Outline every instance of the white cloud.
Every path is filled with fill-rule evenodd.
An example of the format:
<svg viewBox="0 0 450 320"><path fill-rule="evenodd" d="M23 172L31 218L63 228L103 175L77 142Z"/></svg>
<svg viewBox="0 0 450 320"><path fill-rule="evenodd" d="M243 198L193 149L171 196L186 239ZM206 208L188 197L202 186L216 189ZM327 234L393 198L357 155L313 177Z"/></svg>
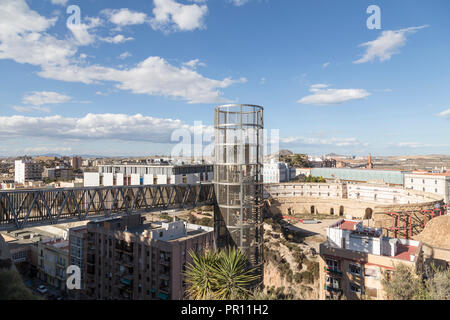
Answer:
<svg viewBox="0 0 450 320"><path fill-rule="evenodd" d="M134 38L132 37L126 37L121 34L111 37L101 38L101 40L105 42L112 43L116 44L134 40Z"/></svg>
<svg viewBox="0 0 450 320"><path fill-rule="evenodd" d="M124 53L120 54L118 58L123 60L127 58L132 56L132 54L130 52L126 51L127 52L122 52Z"/></svg>
<svg viewBox="0 0 450 320"><path fill-rule="evenodd" d="M76 49L71 42L57 39L44 32L49 28L55 25L57 18L48 19L31 10L25 1L21 0L12 1L4 0L0 0L0 59L11 59L19 63L26 63L34 65L64 65L68 64L68 57L75 55Z"/></svg>
<svg viewBox="0 0 450 320"><path fill-rule="evenodd" d="M438 114L438 116L445 118L450 120L450 109L448 109Z"/></svg>
<svg viewBox="0 0 450 320"><path fill-rule="evenodd" d="M115 86L122 90L128 90L134 93L142 94L168 96L186 100L190 103L202 103L225 102L230 101L223 98L220 88L225 88L235 83L242 83L247 80L243 78L236 80L229 78L220 81L206 78L190 68L183 67L179 68L169 64L165 59L158 57L149 57L133 68L121 70L96 65L87 67L73 66L62 68L47 68L38 74L42 77L72 82L82 82L88 84L103 81L110 81L119 83Z"/></svg>
<svg viewBox="0 0 450 320"><path fill-rule="evenodd" d="M151 19L150 23L153 29L158 30L162 30L166 32L171 31L191 31L197 29L202 29L205 27L204 22L204 18L208 12L208 7L204 4L193 4L187 5L179 3L174 0L154 0L154 4L155 6L153 10L154 17Z"/></svg>
<svg viewBox="0 0 450 320"><path fill-rule="evenodd" d="M30 105L32 106L13 106L13 109L17 111L22 113L26 113L35 111L42 112L50 112L50 109L47 107L36 106Z"/></svg>
<svg viewBox="0 0 450 320"><path fill-rule="evenodd" d="M327 62L323 64L322 67L323 68L325 68L329 66L330 64L330 62Z"/></svg>
<svg viewBox="0 0 450 320"><path fill-rule="evenodd" d="M37 106L48 104L59 104L67 102L71 100L71 97L66 95L60 94L56 92L40 91L42 92L35 91L34 92L27 94L23 97L22 102L25 104L29 104Z"/></svg>
<svg viewBox="0 0 450 320"><path fill-rule="evenodd" d="M372 62L377 59L381 62L388 60L390 60L392 55L399 53L399 49L406 44L406 35L409 33L413 33L421 29L428 27L428 25L423 25L425 26L413 27L397 30L391 30L383 31L381 35L375 40L360 44L359 46L363 47L367 47L365 54L359 59L353 62L356 64L359 64L368 62Z"/></svg>
<svg viewBox="0 0 450 320"><path fill-rule="evenodd" d="M180 120L156 118L139 114L134 115L118 114L88 114L81 118L62 117L61 115L42 117L29 117L18 115L0 117L0 121L3 125L0 128L0 137L10 138L44 138L62 140L109 140L132 141L143 141L157 143L171 143L171 136L174 130L181 129L185 129L192 132L193 126L188 125ZM213 131L212 127L205 127L204 132Z"/></svg>
<svg viewBox="0 0 450 320"><path fill-rule="evenodd" d="M48 19L31 10L24 0L0 0L0 59L10 59L20 63L25 63L38 66L42 69L38 73L40 77L70 82L81 82L86 84L97 83L104 81L115 82L117 88L139 94L158 95L186 100L190 103L213 103L230 101L223 98L221 90L235 83L246 82L245 78L235 80L228 78L221 80L215 80L203 76L191 68L184 66L178 67L170 64L164 59L160 57L149 57L135 66L127 69L120 69L98 65L87 65L75 57L78 49L77 45L91 41L80 36L78 42L71 41L71 39L59 40L48 34L47 30L55 24L56 18ZM88 26L92 28L100 24L99 19L88 18ZM118 23L129 23L130 21L124 18L120 19L116 18ZM178 21L179 16L175 15L178 19L171 16L170 21ZM186 9L182 6L181 17ZM180 26L186 26L182 22Z"/></svg>
<svg viewBox="0 0 450 320"><path fill-rule="evenodd" d="M367 97L371 94L363 89L329 89L327 84L316 84L311 86L309 91L313 93L312 95L306 96L296 102L304 104L323 105L338 104L353 100L357 100L362 99Z"/></svg>
<svg viewBox="0 0 450 320"><path fill-rule="evenodd" d="M266 83L266 78L262 77L264 78L261 78L259 83L262 85Z"/></svg>
<svg viewBox="0 0 450 320"><path fill-rule="evenodd" d="M59 153L64 153L71 152L73 148L69 147L49 146L40 146L36 147L29 147L22 150L17 150L23 152L28 155L33 154L40 154Z"/></svg>
<svg viewBox="0 0 450 320"><path fill-rule="evenodd" d="M197 67L197 66L206 67L206 64L205 64L198 59L194 59L187 62L184 62L183 65L184 66L194 69L198 68Z"/></svg>
<svg viewBox="0 0 450 320"><path fill-rule="evenodd" d="M297 146L321 145L330 145L339 147L362 146L368 146L368 143L364 143L359 141L355 138L319 138L297 137L288 137L284 138L280 138L280 142L283 144Z"/></svg>
<svg viewBox="0 0 450 320"><path fill-rule="evenodd" d="M72 98L68 96L54 92L41 91L43 92L34 91L34 92L26 94L22 99L22 103L26 106L14 106L13 109L19 112L30 112L37 111L46 112L50 112L50 109L47 107L42 107L42 105L55 104L60 104L64 103L69 102Z"/></svg>
<svg viewBox="0 0 450 320"><path fill-rule="evenodd" d="M227 1L235 5L236 6L241 6L249 2L251 0L229 0Z"/></svg>
<svg viewBox="0 0 450 320"><path fill-rule="evenodd" d="M55 5L67 6L65 5L67 5L69 0L51 0L51 3Z"/></svg>
<svg viewBox="0 0 450 320"><path fill-rule="evenodd" d="M133 11L126 8L122 8L124 9L116 10L106 9L100 12L108 17L109 21L119 26L123 26L141 24L145 23L147 20L147 16L145 13Z"/></svg>

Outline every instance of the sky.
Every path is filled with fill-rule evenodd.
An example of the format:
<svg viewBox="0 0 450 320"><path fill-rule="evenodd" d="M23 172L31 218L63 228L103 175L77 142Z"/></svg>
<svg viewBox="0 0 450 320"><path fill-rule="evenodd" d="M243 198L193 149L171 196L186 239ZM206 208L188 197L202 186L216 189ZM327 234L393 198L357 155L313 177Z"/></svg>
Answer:
<svg viewBox="0 0 450 320"><path fill-rule="evenodd" d="M449 0L345 1L321 0L126 0L0 0L0 156L51 154L69 155L86 154L109 156L140 156L171 153L182 132L191 132L200 121L205 133L212 133L214 106L231 103L263 105L267 137L279 129L280 148L308 154L385 155L450 154L450 4ZM372 4L379 7L379 16L376 11L367 10ZM380 21L379 28L369 28L375 21Z"/></svg>

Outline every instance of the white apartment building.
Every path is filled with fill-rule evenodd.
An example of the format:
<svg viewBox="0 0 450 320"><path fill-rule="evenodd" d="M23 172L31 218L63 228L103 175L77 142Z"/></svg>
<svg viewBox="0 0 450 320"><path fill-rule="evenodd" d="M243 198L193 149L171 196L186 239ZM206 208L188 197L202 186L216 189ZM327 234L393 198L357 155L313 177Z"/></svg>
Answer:
<svg viewBox="0 0 450 320"><path fill-rule="evenodd" d="M342 219L327 228L327 241L320 245L320 257L319 261L320 269L320 299L338 299L344 297L349 300L358 300L362 299L383 300L387 298L387 294L384 290L382 283L385 274L390 274L394 273L399 264L405 264L418 270L422 269L423 259L422 246L421 241L384 237L381 229L364 227L362 221Z"/></svg>
<svg viewBox="0 0 450 320"><path fill-rule="evenodd" d="M415 172L411 173L404 173L404 187L410 189L433 193L441 195L444 197L444 201L448 204L450 199L450 172L439 173L421 172Z"/></svg>
<svg viewBox="0 0 450 320"><path fill-rule="evenodd" d="M213 178L213 165L203 165L99 165L97 173L84 173L84 186L106 186L139 185L166 184L194 184L204 182L212 182Z"/></svg>
<svg viewBox="0 0 450 320"><path fill-rule="evenodd" d="M291 180L291 179L295 177L295 168L290 168L288 164L283 162L272 162L268 163L263 163L263 177L264 175L263 182L266 183L274 183L287 182Z"/></svg>
<svg viewBox="0 0 450 320"><path fill-rule="evenodd" d="M28 161L22 160L16 160L15 163L15 180L13 180L17 183L24 183L31 180L41 180L42 178L42 167L40 164L27 160Z"/></svg>

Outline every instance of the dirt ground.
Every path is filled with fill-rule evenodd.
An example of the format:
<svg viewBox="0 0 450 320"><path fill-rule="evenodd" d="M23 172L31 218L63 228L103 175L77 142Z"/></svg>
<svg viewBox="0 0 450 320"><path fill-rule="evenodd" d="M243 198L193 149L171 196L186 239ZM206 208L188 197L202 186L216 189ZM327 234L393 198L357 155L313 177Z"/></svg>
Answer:
<svg viewBox="0 0 450 320"><path fill-rule="evenodd" d="M326 241L326 228L341 219L339 218L337 219L329 219L319 220L319 223L315 224L304 224L300 222L292 225L287 226L288 228L297 232L305 233L304 243L310 247L316 250L316 252L319 252L319 247L320 243Z"/></svg>

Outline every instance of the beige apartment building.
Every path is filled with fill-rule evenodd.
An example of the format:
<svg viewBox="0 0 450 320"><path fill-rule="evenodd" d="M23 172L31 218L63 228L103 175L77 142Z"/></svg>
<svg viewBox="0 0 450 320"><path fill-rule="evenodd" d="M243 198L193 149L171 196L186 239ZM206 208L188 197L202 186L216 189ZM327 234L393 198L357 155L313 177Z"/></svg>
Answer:
<svg viewBox="0 0 450 320"><path fill-rule="evenodd" d="M38 278L52 286L57 288L62 291L65 291L66 287L66 270L68 266L69 258L68 260L69 247L69 243L66 239L52 239L44 240L38 243Z"/></svg>
<svg viewBox="0 0 450 320"><path fill-rule="evenodd" d="M183 221L163 222L154 223L139 215L134 215L121 218L114 218L91 222L87 226L86 284L86 295L92 299L118 299L147 300L151 299L178 300L183 298L185 290L183 276L189 256L189 250L200 251L213 246L213 228L187 224Z"/></svg>
<svg viewBox="0 0 450 320"><path fill-rule="evenodd" d="M385 275L393 274L400 263L408 265L420 271L423 265L422 243L418 241L402 239L389 238L382 235L381 229L363 227L362 221L348 220L341 219L327 229L327 241L320 245L320 299L339 299L358 300L365 299L382 300L388 298L383 289L382 280Z"/></svg>

